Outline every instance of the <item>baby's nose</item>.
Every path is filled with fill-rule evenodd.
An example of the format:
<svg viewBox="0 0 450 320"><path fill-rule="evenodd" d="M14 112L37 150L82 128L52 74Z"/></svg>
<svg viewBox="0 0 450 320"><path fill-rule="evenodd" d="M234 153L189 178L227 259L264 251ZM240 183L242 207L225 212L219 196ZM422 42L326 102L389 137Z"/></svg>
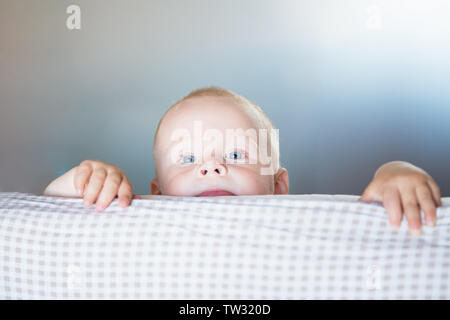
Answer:
<svg viewBox="0 0 450 320"><path fill-rule="evenodd" d="M221 176L226 175L227 171L227 169L224 165L214 162L209 162L200 166L199 172L201 176L217 175Z"/></svg>

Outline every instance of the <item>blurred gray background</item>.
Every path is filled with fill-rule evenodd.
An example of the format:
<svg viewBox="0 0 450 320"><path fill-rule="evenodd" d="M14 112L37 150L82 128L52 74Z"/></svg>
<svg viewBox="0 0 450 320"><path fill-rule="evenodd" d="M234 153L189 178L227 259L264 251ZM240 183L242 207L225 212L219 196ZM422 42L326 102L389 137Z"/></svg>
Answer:
<svg viewBox="0 0 450 320"><path fill-rule="evenodd" d="M171 104L198 87L216 85L232 90L259 104L280 129L281 164L289 170L292 193L361 194L380 165L391 160L408 161L426 170L440 186L442 196L450 196L450 1L366 1L362 0L328 1L197 0L109 1L46 1L0 0L0 191L41 193L49 182L85 159L94 158L117 165L127 173L137 194L149 194L149 181L154 175L152 140L159 119ZM66 7L76 3L81 9L81 30L68 30Z"/></svg>

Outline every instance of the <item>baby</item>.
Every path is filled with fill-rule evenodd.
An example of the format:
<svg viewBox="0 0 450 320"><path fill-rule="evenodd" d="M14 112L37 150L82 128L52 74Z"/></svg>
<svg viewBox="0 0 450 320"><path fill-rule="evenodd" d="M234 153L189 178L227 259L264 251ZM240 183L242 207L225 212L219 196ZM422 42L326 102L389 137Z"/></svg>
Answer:
<svg viewBox="0 0 450 320"><path fill-rule="evenodd" d="M150 181L152 195L183 196L213 196L287 194L289 190L288 170L280 166L278 132L266 114L255 104L240 95L218 87L209 87L195 90L169 108L159 122L154 139L153 149L156 177ZM441 205L441 197L439 188L433 179L422 169L403 161L392 161L383 165L376 171L372 180L358 200L366 202L379 202L385 205L391 227L396 231L399 227L404 213L406 217L410 232L415 235L421 234L421 208L424 213L426 224L433 227L436 222L436 207ZM103 211L117 196L120 207L127 207L133 198L142 198L133 194L133 188L123 171L118 167L96 160L85 160L49 184L43 193L48 196L83 197L85 206L95 203L98 211Z"/></svg>

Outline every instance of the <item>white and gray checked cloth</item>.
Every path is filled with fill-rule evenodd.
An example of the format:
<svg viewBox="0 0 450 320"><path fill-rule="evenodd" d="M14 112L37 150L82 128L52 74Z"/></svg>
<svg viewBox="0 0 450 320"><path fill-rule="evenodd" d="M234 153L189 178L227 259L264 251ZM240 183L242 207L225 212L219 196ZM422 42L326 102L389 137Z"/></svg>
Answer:
<svg viewBox="0 0 450 320"><path fill-rule="evenodd" d="M359 196L345 195L305 195L214 197L177 197L151 196L147 199L136 199L128 209L119 207L116 200L102 212L97 212L94 207L85 208L80 199L38 196L27 193L0 193L0 299L360 299L450 299L450 198L443 198L443 205L437 209L437 225L433 227L424 226L422 236L410 236L405 219L398 233L391 231L384 207L380 204L357 202Z"/></svg>

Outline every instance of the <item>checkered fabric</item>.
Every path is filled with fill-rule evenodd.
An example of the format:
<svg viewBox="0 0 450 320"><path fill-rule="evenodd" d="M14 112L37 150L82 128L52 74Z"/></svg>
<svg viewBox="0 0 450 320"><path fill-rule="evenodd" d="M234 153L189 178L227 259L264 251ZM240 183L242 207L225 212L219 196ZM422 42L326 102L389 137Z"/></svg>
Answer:
<svg viewBox="0 0 450 320"><path fill-rule="evenodd" d="M444 198L442 206L437 209L438 218L436 227L423 227L423 234L417 237L409 235L405 220L398 233L391 231L384 207L380 204L357 202L359 196L343 195L307 195L212 197L207 198L151 196L147 199L135 199L129 208L120 208L115 200L104 212L98 213L94 207L84 208L81 199L49 197L20 193L0 193L0 299L450 299L450 198Z"/></svg>

